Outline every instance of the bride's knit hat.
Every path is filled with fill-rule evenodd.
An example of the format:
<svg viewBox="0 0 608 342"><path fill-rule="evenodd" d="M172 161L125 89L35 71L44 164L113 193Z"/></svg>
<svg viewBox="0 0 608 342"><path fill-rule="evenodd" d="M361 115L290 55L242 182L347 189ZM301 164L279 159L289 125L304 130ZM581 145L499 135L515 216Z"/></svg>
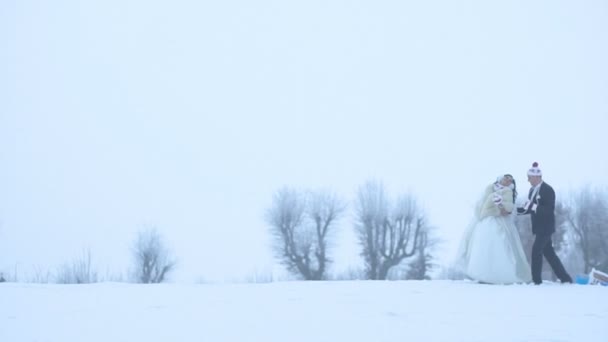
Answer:
<svg viewBox="0 0 608 342"><path fill-rule="evenodd" d="M542 176L542 172L538 166L538 164L539 163L535 162L532 164L532 168L529 169L527 173L528 176Z"/></svg>

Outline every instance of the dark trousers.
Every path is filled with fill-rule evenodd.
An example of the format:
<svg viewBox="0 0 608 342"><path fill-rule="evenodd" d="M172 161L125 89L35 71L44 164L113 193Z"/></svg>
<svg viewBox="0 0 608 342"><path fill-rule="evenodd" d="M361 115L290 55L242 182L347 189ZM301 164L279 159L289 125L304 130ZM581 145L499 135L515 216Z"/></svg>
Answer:
<svg viewBox="0 0 608 342"><path fill-rule="evenodd" d="M563 282L573 282L570 276L566 271L562 263L554 250L552 245L551 234L545 234L541 235L536 235L534 243L533 243L531 259L532 277L534 283L538 284L542 283L541 272L542 274L543 257L544 255L556 276Z"/></svg>

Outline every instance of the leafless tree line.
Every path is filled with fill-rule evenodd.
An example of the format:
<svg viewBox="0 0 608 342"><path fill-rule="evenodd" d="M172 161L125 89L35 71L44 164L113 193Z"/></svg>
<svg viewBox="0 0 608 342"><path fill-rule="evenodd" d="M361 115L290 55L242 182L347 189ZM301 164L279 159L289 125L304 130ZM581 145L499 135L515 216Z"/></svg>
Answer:
<svg viewBox="0 0 608 342"><path fill-rule="evenodd" d="M366 279L380 280L388 278L390 270L403 264L404 260L412 257L412 264L406 276L411 279L428 279L428 273L433 266L431 249L437 241L429 236L431 229L426 215L418 204L414 195L410 193L403 194L395 201L390 199L382 183L370 181L359 188L355 202L355 230L360 244ZM331 246L338 221L344 217L347 207L344 201L326 191L298 191L285 187L277 192L273 199L272 205L267 214L267 220L275 237L275 254L291 273L306 280L317 280L326 279L328 266L331 262L328 247Z"/></svg>
<svg viewBox="0 0 608 342"><path fill-rule="evenodd" d="M570 203L571 209L566 217L574 236L574 242L580 252L583 263L583 269L586 274L593 268L604 270L608 270L608 191L599 189L594 189L587 187L574 196Z"/></svg>
<svg viewBox="0 0 608 342"><path fill-rule="evenodd" d="M132 265L128 277L130 281L138 283L160 283L166 281L168 276L175 268L177 264L161 235L155 227L149 227L139 231L131 247ZM98 271L93 259L91 249L85 249L79 256L59 267L55 273L48 270L36 267L33 274L29 276L29 282L38 283L80 284L95 283L101 281L123 281L122 275L101 275ZM0 277L5 281L18 281L17 269L12 276L0 272Z"/></svg>
<svg viewBox="0 0 608 342"><path fill-rule="evenodd" d="M362 264L362 271L350 269L346 275L333 275L334 279L430 279L429 272L435 267L433 255L440 241L433 235L434 227L429 224L429 219L412 193L403 193L394 199L389 196L383 184L370 181L359 187L352 205L353 221L349 229L353 229L358 239ZM299 191L286 187L277 191L267 212L267 221L275 238L274 253L292 274L306 280L317 280L330 279L329 269L332 263L331 249L335 244L338 232L348 212L348 203L329 191ZM587 273L593 268L608 271L608 191L604 189L585 187L571 195L558 196L556 207L556 232L553 236L553 244L571 274ZM163 283L178 265L157 228L149 227L138 232L131 247L132 267L128 277L131 281L141 283ZM106 280L122 280L122 276L100 275L95 266L90 250L84 250L81 255L64 264L54 273L37 268L31 281L81 284ZM516 222L526 253L530 253L534 238L531 232L529 216L519 216ZM17 271L12 275L4 272L1 276L3 280L16 281ZM550 267L543 267L544 278L555 278Z"/></svg>

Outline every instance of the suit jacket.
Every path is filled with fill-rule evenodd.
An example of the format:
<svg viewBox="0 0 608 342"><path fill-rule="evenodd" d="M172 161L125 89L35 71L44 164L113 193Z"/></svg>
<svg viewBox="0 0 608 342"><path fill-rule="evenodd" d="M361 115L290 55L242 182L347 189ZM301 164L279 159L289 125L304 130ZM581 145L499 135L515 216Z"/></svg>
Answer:
<svg viewBox="0 0 608 342"><path fill-rule="evenodd" d="M527 210L524 208L518 208L518 214L530 214L531 216L533 234L538 235L549 235L555 233L555 204L556 198L554 190L549 184L542 182L536 195L532 198L534 188L531 188L527 199L532 203ZM536 210L532 210L533 204L537 205Z"/></svg>

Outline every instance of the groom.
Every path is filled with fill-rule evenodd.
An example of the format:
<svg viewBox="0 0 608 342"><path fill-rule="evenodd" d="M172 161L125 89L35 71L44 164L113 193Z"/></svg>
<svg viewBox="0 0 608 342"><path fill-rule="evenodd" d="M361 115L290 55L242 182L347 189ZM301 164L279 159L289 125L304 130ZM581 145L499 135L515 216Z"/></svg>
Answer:
<svg viewBox="0 0 608 342"><path fill-rule="evenodd" d="M565 269L562 263L552 247L551 235L555 232L555 193L552 187L542 180L542 173L538 166L538 163L534 162L532 167L528 171L528 180L532 187L530 190L526 204L522 207L516 209L519 215L531 214L532 228L535 239L532 249L531 264L532 278L534 283L538 285L542 283L541 275L543 255L545 257L555 274L562 283L572 283L572 279Z"/></svg>

